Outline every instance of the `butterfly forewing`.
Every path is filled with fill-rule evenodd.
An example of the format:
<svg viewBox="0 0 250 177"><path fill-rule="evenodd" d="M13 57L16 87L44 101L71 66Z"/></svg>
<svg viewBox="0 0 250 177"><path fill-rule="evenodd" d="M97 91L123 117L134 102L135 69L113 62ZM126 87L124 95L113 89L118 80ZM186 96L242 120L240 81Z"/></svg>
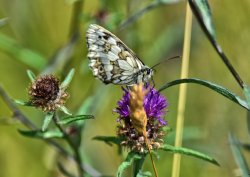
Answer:
<svg viewBox="0 0 250 177"><path fill-rule="evenodd" d="M107 84L111 83L121 85L132 85L143 80L144 75L146 70L152 70L144 65L140 59L136 56L134 52L130 49L118 38L110 32L102 27L94 24L91 24L88 29L86 34L88 49L88 57L90 61L89 65L93 72L93 76L98 77L103 83ZM151 78L152 73L146 74Z"/></svg>

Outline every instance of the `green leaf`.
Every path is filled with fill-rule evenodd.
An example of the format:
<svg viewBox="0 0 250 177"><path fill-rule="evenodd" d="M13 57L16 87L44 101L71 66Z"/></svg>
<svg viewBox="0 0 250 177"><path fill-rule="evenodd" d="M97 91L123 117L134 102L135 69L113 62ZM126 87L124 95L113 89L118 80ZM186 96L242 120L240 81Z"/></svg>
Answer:
<svg viewBox="0 0 250 177"><path fill-rule="evenodd" d="M160 149L166 151L174 153L176 153L192 156L209 162L216 165L220 165L219 164L216 160L209 156L200 152L190 149L181 147L176 147L168 144L164 144Z"/></svg>
<svg viewBox="0 0 250 177"><path fill-rule="evenodd" d="M216 39L215 32L212 21L211 17L211 13L209 5L207 0L188 0L190 6L200 25L202 29L205 33L207 37L218 54L235 79L242 88L243 88L244 83L237 72L236 71L233 66L230 62L228 58L223 51L221 46L218 44Z"/></svg>
<svg viewBox="0 0 250 177"><path fill-rule="evenodd" d="M140 154L141 158L139 159L134 159L133 166L133 176L136 177L139 175L137 174L141 174L141 175L138 176L143 176L142 175L142 173L140 173L142 170L142 168L145 158L146 155L144 154Z"/></svg>
<svg viewBox="0 0 250 177"><path fill-rule="evenodd" d="M137 175L136 177L148 177L152 176L152 173L148 171L144 172L140 171Z"/></svg>
<svg viewBox="0 0 250 177"><path fill-rule="evenodd" d="M123 172L124 172L125 169L132 165L135 160L141 159L141 156L139 154L132 151L130 152L129 152L125 160L125 161L122 162L118 169L117 173L117 177L121 177Z"/></svg>
<svg viewBox="0 0 250 177"><path fill-rule="evenodd" d="M42 127L42 131L46 131L46 130L54 115L54 112L50 112L46 114L44 120Z"/></svg>
<svg viewBox="0 0 250 177"><path fill-rule="evenodd" d="M70 112L65 106L61 106L59 107L61 111L62 111L66 114L68 115L72 115L72 113L70 113Z"/></svg>
<svg viewBox="0 0 250 177"><path fill-rule="evenodd" d="M24 106L33 106L31 102L29 101L25 101L16 99L12 101L16 102L14 103Z"/></svg>
<svg viewBox="0 0 250 177"><path fill-rule="evenodd" d="M66 125L71 123L84 120L89 119L94 119L94 116L92 115L78 115L74 116L70 116L66 117L59 121L57 122L62 125Z"/></svg>
<svg viewBox="0 0 250 177"><path fill-rule="evenodd" d="M197 15L202 23L206 29L213 38L216 38L214 27L212 20L212 17L210 8L208 3L207 0L189 0L191 7L195 8Z"/></svg>
<svg viewBox="0 0 250 177"><path fill-rule="evenodd" d="M115 136L96 136L92 139L95 140L102 141L111 146L112 146L112 144L120 145L120 144L122 140L122 139Z"/></svg>
<svg viewBox="0 0 250 177"><path fill-rule="evenodd" d="M0 28L4 26L8 23L9 19L7 16L6 18L4 18L0 19Z"/></svg>
<svg viewBox="0 0 250 177"><path fill-rule="evenodd" d="M246 85L244 85L243 90L245 97L247 101L248 106L250 107L250 88ZM250 135L250 111L248 111L247 114L247 120L248 132Z"/></svg>
<svg viewBox="0 0 250 177"><path fill-rule="evenodd" d="M36 80L36 76L31 70L27 70L27 74L31 82L34 82Z"/></svg>
<svg viewBox="0 0 250 177"><path fill-rule="evenodd" d="M205 86L213 90L229 99L234 102L238 104L248 110L250 110L248 105L246 101L241 99L241 98L227 89L221 86L208 81L195 78L190 78L186 79L181 79L175 80L164 85L159 89L159 93L160 92L169 87L180 84L185 83L193 83Z"/></svg>
<svg viewBox="0 0 250 177"><path fill-rule="evenodd" d="M15 40L11 38L6 35L0 33L0 50L1 50L12 57L13 58L35 69L40 70L46 65L46 60L44 57L37 53L31 50L27 49L23 47L19 44Z"/></svg>
<svg viewBox="0 0 250 177"><path fill-rule="evenodd" d="M32 138L40 138L44 139L55 138L63 138L63 133L58 130L48 131L44 132L39 130L26 131L22 130L18 130L20 134L22 134L24 136Z"/></svg>
<svg viewBox="0 0 250 177"><path fill-rule="evenodd" d="M63 88L67 88L72 79L74 75L75 69L71 69L67 76L66 76L64 80L61 84L60 87Z"/></svg>
<svg viewBox="0 0 250 177"><path fill-rule="evenodd" d="M229 140L231 145L231 149L233 153L234 157L235 160L241 172L241 176L244 177L249 177L249 169L247 165L246 161L242 153L241 152L240 148L240 144L237 139L236 137L231 134L229 136Z"/></svg>
<svg viewBox="0 0 250 177"><path fill-rule="evenodd" d="M243 90L245 96L249 107L250 107L250 88L246 85L244 85Z"/></svg>
<svg viewBox="0 0 250 177"><path fill-rule="evenodd" d="M164 4L168 4L167 5L178 3L183 1L185 0L157 0L160 2Z"/></svg>

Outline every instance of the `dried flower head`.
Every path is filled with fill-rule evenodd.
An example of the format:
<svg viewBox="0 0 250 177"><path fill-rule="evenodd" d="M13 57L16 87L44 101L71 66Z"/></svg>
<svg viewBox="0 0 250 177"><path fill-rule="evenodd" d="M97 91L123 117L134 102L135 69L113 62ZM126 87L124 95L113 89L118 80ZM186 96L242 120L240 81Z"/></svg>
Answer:
<svg viewBox="0 0 250 177"><path fill-rule="evenodd" d="M124 138L121 144L126 147L132 150L139 152L143 152L147 149L147 145L145 141L145 137L147 137L150 148L155 149L159 148L163 142L162 138L164 135L163 127L166 126L166 121L164 121L163 116L165 115L167 104L167 100L156 90L152 87L145 88L141 86L136 86L129 90L123 88L124 94L121 100L118 101L118 107L114 111L120 115L118 120L120 124L118 126L117 135Z"/></svg>
<svg viewBox="0 0 250 177"><path fill-rule="evenodd" d="M30 97L30 101L32 105L38 108L40 108L45 112L49 112L54 111L61 106L65 104L66 98L68 97L68 93L62 88L60 88L60 83L59 79L52 75L43 75L45 76L40 76L36 78L36 80L30 85L28 93Z"/></svg>

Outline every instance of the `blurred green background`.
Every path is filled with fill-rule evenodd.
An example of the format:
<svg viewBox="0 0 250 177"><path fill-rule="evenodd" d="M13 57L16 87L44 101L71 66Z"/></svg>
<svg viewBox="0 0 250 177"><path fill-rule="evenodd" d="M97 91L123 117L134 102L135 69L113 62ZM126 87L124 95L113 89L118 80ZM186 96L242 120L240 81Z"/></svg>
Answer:
<svg viewBox="0 0 250 177"><path fill-rule="evenodd" d="M109 146L101 142L93 141L92 138L97 135L115 135L117 114L111 113L122 94L121 87L112 85L106 86L94 78L88 67L88 62L86 50L85 32L90 23L99 23L110 30L139 55L149 67L160 61L176 55L181 55L183 39L185 12L185 2L169 5L162 5L148 12L135 22L121 31L117 30L119 24L136 12L153 1L147 0L86 0L80 4L79 29L81 38L74 43L67 44L70 39L74 14L77 10L73 1L55 0L0 0L0 19L8 18L7 22L1 19L0 26L0 83L12 98L28 100L27 91L29 80L26 74L26 69L31 69L37 74L43 72L46 68L55 66L57 76L62 77L72 68L77 69L69 90L70 96L66 106L73 112L77 111L79 106L88 98L97 94L98 98L86 114L94 114L97 119L87 121L83 135L83 145L82 149L89 164L105 175L114 175L123 158L117 155L117 148ZM208 177L235 176L236 164L233 157L228 140L229 131L235 133L242 142L249 142L249 136L246 123L246 111L242 108L218 94L204 87L190 84L188 88L184 137L185 137L183 146L195 149L210 155L220 163L220 167L215 166L201 160L190 157L183 156L181 164L181 177ZM16 129L26 129L23 125L11 118L12 113L0 98L0 177L29 177L60 176L56 166L58 155L52 147L39 140L29 139L20 135ZM250 65L249 59L250 53L250 25L249 21L250 11L250 4L249 0L234 1L222 0L218 1L212 0L210 2L218 40L225 52L244 81L250 85L249 69ZM211 81L221 85L242 96L242 91L211 46L194 18L193 24L190 69L190 76ZM157 88L168 82L179 78L180 72L181 60L175 59L161 64L157 69L154 78ZM173 135L175 130L178 94L178 86L170 88L163 92L169 102L168 112L166 118L173 131L166 140L173 144ZM172 168L172 154L160 153L160 158L156 163L160 176L170 176ZM37 126L41 127L44 114L32 108L19 107ZM145 169L152 171L151 163L146 159ZM64 45L70 48L68 52L65 47L60 56L56 55ZM49 63L58 56L59 62L54 65ZM250 162L250 155L245 153L249 164Z"/></svg>

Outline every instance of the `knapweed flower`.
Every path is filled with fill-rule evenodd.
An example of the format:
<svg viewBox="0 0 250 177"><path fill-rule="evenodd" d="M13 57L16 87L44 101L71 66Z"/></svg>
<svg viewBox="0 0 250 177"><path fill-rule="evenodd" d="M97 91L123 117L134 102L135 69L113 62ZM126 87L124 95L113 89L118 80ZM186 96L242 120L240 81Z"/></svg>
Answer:
<svg viewBox="0 0 250 177"><path fill-rule="evenodd" d="M40 76L35 79L30 86L28 90L28 95L29 93L31 105L35 107L40 108L45 112L51 112L64 105L67 97L68 97L68 93L64 90L66 89L60 87L60 83L59 79L52 75L43 75L45 76Z"/></svg>
<svg viewBox="0 0 250 177"><path fill-rule="evenodd" d="M165 115L167 106L168 105L167 101L164 96L163 96L156 90L152 87L149 86L148 88L142 88L142 91L138 90L138 98L136 98L135 93L135 89L127 89L123 88L124 93L122 98L118 101L117 105L118 105L114 111L119 114L118 122L119 122L117 133L118 137L122 137L124 139L120 144L134 151L141 152L143 153L147 148L147 144L146 144L144 136L140 131L138 133L138 125L135 125L134 116L134 111L138 111L142 112L137 114L141 116L141 127L143 124L144 114L142 110L144 109L145 114L147 119L146 124L146 134L149 144L152 149L156 149L160 147L163 142L164 131L163 128L168 123L163 119ZM140 102L135 100L137 99L140 100L140 96L144 94L143 103L139 109ZM138 104L132 104L131 101L131 95L134 95L133 101L138 102ZM135 105L139 108L134 108Z"/></svg>

